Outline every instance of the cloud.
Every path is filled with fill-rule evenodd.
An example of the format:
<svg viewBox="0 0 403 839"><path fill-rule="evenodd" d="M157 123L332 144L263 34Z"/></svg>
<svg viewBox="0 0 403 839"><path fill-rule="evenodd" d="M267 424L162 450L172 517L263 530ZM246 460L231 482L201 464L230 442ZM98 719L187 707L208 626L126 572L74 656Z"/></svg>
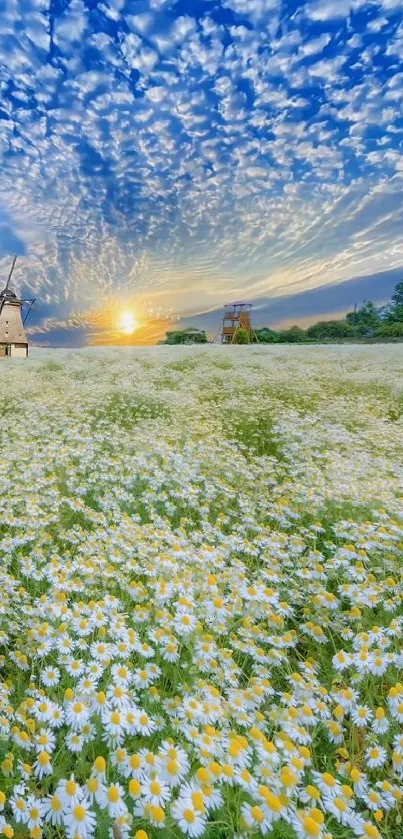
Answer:
<svg viewBox="0 0 403 839"><path fill-rule="evenodd" d="M80 0L71 0L66 9L60 17L55 19L54 23L53 38L55 44L63 51L69 49L71 45L80 42L87 25L87 15L84 3Z"/></svg>
<svg viewBox="0 0 403 839"><path fill-rule="evenodd" d="M330 43L332 39L331 35L327 33L323 33L323 34L306 42L299 47L298 54L301 57L305 57L315 55L322 52L325 47Z"/></svg>
<svg viewBox="0 0 403 839"><path fill-rule="evenodd" d="M233 296L260 299L343 281L403 263L402 170L400 121L403 66L403 36L397 1L331 0L301 2L293 15L285 2L254 0L221 0L179 12L177 3L146 0L128 7L120 0L107 0L98 8L73 0L59 8L38 0L13 0L1 16L0 41L3 92L0 113L0 196L6 215L0 217L0 260L3 269L17 246L24 255L15 280L36 295L43 318L51 313L62 328L86 334L87 325L70 326L69 317L101 310L117 297L134 299L150 316L167 317L215 310Z"/></svg>
<svg viewBox="0 0 403 839"><path fill-rule="evenodd" d="M315 0L312 2L308 3L305 9L305 13L311 20L318 21L325 21L348 17L353 8L353 4L354 0Z"/></svg>

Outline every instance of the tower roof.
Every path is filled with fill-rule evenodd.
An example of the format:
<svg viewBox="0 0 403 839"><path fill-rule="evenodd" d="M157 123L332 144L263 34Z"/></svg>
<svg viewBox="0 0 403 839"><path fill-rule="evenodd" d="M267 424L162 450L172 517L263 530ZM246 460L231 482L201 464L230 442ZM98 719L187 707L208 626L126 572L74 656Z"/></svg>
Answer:
<svg viewBox="0 0 403 839"><path fill-rule="evenodd" d="M8 288L4 288L0 293L0 299L2 302L6 302L8 300L14 302L18 301L17 295L10 289Z"/></svg>

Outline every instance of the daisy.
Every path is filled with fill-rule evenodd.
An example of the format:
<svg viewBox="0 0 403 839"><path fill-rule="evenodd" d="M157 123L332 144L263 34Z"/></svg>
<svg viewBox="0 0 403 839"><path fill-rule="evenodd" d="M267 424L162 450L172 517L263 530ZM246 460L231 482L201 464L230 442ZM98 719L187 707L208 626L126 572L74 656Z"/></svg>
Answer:
<svg viewBox="0 0 403 839"><path fill-rule="evenodd" d="M92 776L97 778L101 781L105 781L106 777L106 762L103 756L97 756L94 762L91 774Z"/></svg>
<svg viewBox="0 0 403 839"><path fill-rule="evenodd" d="M161 647L161 655L164 660L172 663L176 663L180 658L179 648L177 643L173 641L168 641Z"/></svg>
<svg viewBox="0 0 403 839"><path fill-rule="evenodd" d="M126 726L124 714L120 711L106 708L102 714L102 719L105 729L107 737L118 742L122 740Z"/></svg>
<svg viewBox="0 0 403 839"><path fill-rule="evenodd" d="M80 732L80 734L83 738L83 742L86 743L91 742L93 738L95 733L95 729L93 725L92 724L88 722L88 723L84 724Z"/></svg>
<svg viewBox="0 0 403 839"><path fill-rule="evenodd" d="M70 658L67 662L65 666L67 673L72 677L79 677L84 671L84 664L82 660L78 659Z"/></svg>
<svg viewBox="0 0 403 839"><path fill-rule="evenodd" d="M158 776L154 776L154 777L143 781L143 794L145 802L155 805L163 805L170 797L170 791L168 785L158 778Z"/></svg>
<svg viewBox="0 0 403 839"><path fill-rule="evenodd" d="M371 822L364 822L358 835L358 839L381 839L381 835L377 827Z"/></svg>
<svg viewBox="0 0 403 839"><path fill-rule="evenodd" d="M40 799L36 799L34 796L30 796L27 802L27 813L28 817L26 823L29 830L31 831L42 826L43 820L43 807L42 803Z"/></svg>
<svg viewBox="0 0 403 839"><path fill-rule="evenodd" d="M50 722L54 708L53 703L47 700L43 699L32 709L32 711L40 722L46 723Z"/></svg>
<svg viewBox="0 0 403 839"><path fill-rule="evenodd" d="M395 720L396 719L399 723L403 723L403 700L398 703L395 703L391 704L391 713Z"/></svg>
<svg viewBox="0 0 403 839"><path fill-rule="evenodd" d="M206 825L206 819L201 812L196 809L189 800L183 799L179 799L171 805L171 814L177 823L182 833L191 837L198 837L204 832Z"/></svg>
<svg viewBox="0 0 403 839"><path fill-rule="evenodd" d="M91 696L94 692L97 685L98 680L98 676L93 674L87 673L80 679L77 685L77 694L81 696L86 697Z"/></svg>
<svg viewBox="0 0 403 839"><path fill-rule="evenodd" d="M59 728L63 725L64 721L64 712L62 708L54 703L51 715L49 720L49 724L53 728Z"/></svg>
<svg viewBox="0 0 403 839"><path fill-rule="evenodd" d="M363 797L367 806L371 811L375 812L383 806L383 799L381 794L375 789L370 789L364 797Z"/></svg>
<svg viewBox="0 0 403 839"><path fill-rule="evenodd" d="M321 774L313 771L313 780L315 784L322 794L323 795L329 798L339 796L341 795L341 786L339 782L331 773L327 772Z"/></svg>
<svg viewBox="0 0 403 839"><path fill-rule="evenodd" d="M41 678L42 683L47 687L52 687L58 684L60 680L60 670L57 668L47 667L42 671Z"/></svg>
<svg viewBox="0 0 403 839"><path fill-rule="evenodd" d="M78 802L70 805L63 816L63 821L67 829L70 839L74 839L74 837L79 836L84 839L94 833L96 825L96 819L95 814L91 811L88 799L82 799Z"/></svg>
<svg viewBox="0 0 403 839"><path fill-rule="evenodd" d="M381 766L383 766L386 761L387 753L386 749L380 746L374 746L367 749L365 753L365 756L367 764L370 769L378 768Z"/></svg>
<svg viewBox="0 0 403 839"><path fill-rule="evenodd" d="M271 829L271 822L265 811L261 806L244 803L241 809L243 819L250 829L260 830L264 835ZM182 831L184 827L180 824Z"/></svg>
<svg viewBox="0 0 403 839"><path fill-rule="evenodd" d="M132 697L127 687L122 684L111 684L106 692L107 700L111 707L115 708L118 710L123 711L130 707L132 701Z"/></svg>
<svg viewBox="0 0 403 839"><path fill-rule="evenodd" d="M131 778L129 782L129 793L131 797L135 799L139 799L142 794L143 790L142 785L139 780L135 778Z"/></svg>
<svg viewBox="0 0 403 839"><path fill-rule="evenodd" d="M138 753L134 753L136 754L128 755L125 768L123 772L125 777L130 777L138 779L144 775L145 767L145 761L143 756Z"/></svg>
<svg viewBox="0 0 403 839"><path fill-rule="evenodd" d="M9 803L12 810L15 822L25 824L27 823L29 817L28 810L28 805L27 801L24 797L25 787L23 786L14 787L14 791Z"/></svg>
<svg viewBox="0 0 403 839"><path fill-rule="evenodd" d="M112 676L117 684L125 686L129 685L133 679L133 675L129 668L125 665L121 664L116 664L112 666L111 671Z"/></svg>
<svg viewBox="0 0 403 839"><path fill-rule="evenodd" d="M42 728L34 738L34 742L37 750L41 751L45 750L48 752L52 752L55 747L55 736L51 730L47 728Z"/></svg>
<svg viewBox="0 0 403 839"><path fill-rule="evenodd" d="M355 816L350 804L343 796L325 796L323 799L323 806L326 812L332 814L341 825L353 827Z"/></svg>
<svg viewBox="0 0 403 839"><path fill-rule="evenodd" d="M55 794L45 799L43 803L43 815L46 821L53 825L58 826L62 824L64 808L63 802L59 795Z"/></svg>
<svg viewBox="0 0 403 839"><path fill-rule="evenodd" d="M223 804L223 797L221 793L218 789L211 785L203 785L202 791L206 805L206 811L213 811L219 809Z"/></svg>
<svg viewBox="0 0 403 839"><path fill-rule="evenodd" d="M90 652L94 659L95 659L106 664L109 662L112 652L112 647L109 643L101 642L94 642L90 647Z"/></svg>
<svg viewBox="0 0 403 839"><path fill-rule="evenodd" d="M372 728L374 732L379 735L387 732L389 728L389 722L386 716L385 710L381 707L377 707L374 718L372 722Z"/></svg>
<svg viewBox="0 0 403 839"><path fill-rule="evenodd" d="M187 760L180 759L179 755L174 757L165 756L157 758L157 762L158 770L162 780L170 787L174 787L179 784L183 777L187 774L189 765ZM173 750L176 756L177 754L177 750Z"/></svg>
<svg viewBox="0 0 403 839"><path fill-rule="evenodd" d="M145 813L152 825L159 828L163 828L164 826L166 815L164 809L159 805L148 804L144 803Z"/></svg>
<svg viewBox="0 0 403 839"><path fill-rule="evenodd" d="M382 676L386 672L389 663L386 658L379 654L378 655L371 657L369 665L369 672L377 676Z"/></svg>
<svg viewBox="0 0 403 839"><path fill-rule="evenodd" d="M88 799L92 805L95 799L98 804L105 794L105 787L99 779L98 777L91 776L87 781L85 787L85 794Z"/></svg>
<svg viewBox="0 0 403 839"><path fill-rule="evenodd" d="M81 752L85 741L85 739L81 732L79 733L71 732L66 736L65 741L66 745L69 750L74 753L78 753Z"/></svg>
<svg viewBox="0 0 403 839"><path fill-rule="evenodd" d="M45 776L53 774L53 768L51 760L51 755L46 751L44 750L39 753L37 758L34 764L34 770L37 777L41 779Z"/></svg>
<svg viewBox="0 0 403 839"><path fill-rule="evenodd" d="M107 787L104 787L97 799L99 806L104 809L107 809L110 817L113 818L126 814L127 808L124 799L124 791L120 784L112 784Z"/></svg>
<svg viewBox="0 0 403 839"><path fill-rule="evenodd" d="M143 711L139 716L137 726L137 730L142 734L146 736L150 735L155 729L156 725L154 721Z"/></svg>
<svg viewBox="0 0 403 839"><path fill-rule="evenodd" d="M133 681L136 687L140 689L149 687L152 683L155 677L152 674L149 669L145 668L141 670L136 670L133 677Z"/></svg>
<svg viewBox="0 0 403 839"><path fill-rule="evenodd" d="M358 728L362 728L366 727L368 723L370 723L373 716L373 712L366 706L362 706L358 705L352 709L351 714L353 720L355 724Z"/></svg>
<svg viewBox="0 0 403 839"><path fill-rule="evenodd" d="M112 765L116 766L118 771L123 772L126 765L127 764L128 754L127 750L119 746L112 754L111 761Z"/></svg>
<svg viewBox="0 0 403 839"><path fill-rule="evenodd" d="M74 776L71 776L69 780L62 779L58 785L56 791L56 795L58 795L62 801L64 807L72 807L79 802L80 797L82 797L81 789L78 783L75 781Z"/></svg>
<svg viewBox="0 0 403 839"><path fill-rule="evenodd" d="M187 635L193 632L196 627L197 623L197 619L194 614L188 613L179 613L176 617L173 624L175 630L179 636ZM199 835L197 834L191 834L194 835Z"/></svg>
<svg viewBox="0 0 403 839"><path fill-rule="evenodd" d="M74 729L80 729L88 721L90 714L90 710L87 704L81 701L76 701L69 703L65 713L67 723Z"/></svg>

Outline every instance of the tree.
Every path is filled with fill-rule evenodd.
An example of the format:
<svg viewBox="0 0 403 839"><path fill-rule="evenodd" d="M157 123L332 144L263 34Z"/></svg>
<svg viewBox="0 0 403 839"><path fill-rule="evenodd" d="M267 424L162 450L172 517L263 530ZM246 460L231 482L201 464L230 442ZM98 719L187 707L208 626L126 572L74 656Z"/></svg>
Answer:
<svg viewBox="0 0 403 839"><path fill-rule="evenodd" d="M390 322L403 321L403 281L401 281L396 285L394 294L392 296L392 303L389 312L388 319Z"/></svg>
<svg viewBox="0 0 403 839"><path fill-rule="evenodd" d="M171 345L186 344L206 344L208 341L205 331L190 327L183 330L179 330L171 331L166 333L166 339L163 343Z"/></svg>
<svg viewBox="0 0 403 839"><path fill-rule="evenodd" d="M259 343L270 343L277 342L278 338L278 333L275 331L267 327L263 327L263 328L256 330L256 333Z"/></svg>
<svg viewBox="0 0 403 839"><path fill-rule="evenodd" d="M250 334L249 330L243 328L239 328L235 334L233 343L240 344L248 344L251 342L250 339Z"/></svg>
<svg viewBox="0 0 403 839"><path fill-rule="evenodd" d="M354 329L351 324L344 320L332 320L330 321L321 321L311 326L307 329L307 337L311 340L319 341L324 340L336 340L354 336Z"/></svg>
<svg viewBox="0 0 403 839"><path fill-rule="evenodd" d="M387 322L382 324L377 330L376 335L380 337L391 338L403 338L403 320L397 320L395 321Z"/></svg>
<svg viewBox="0 0 403 839"><path fill-rule="evenodd" d="M278 335L278 341L281 343L298 343L304 341L306 338L306 332L296 325L287 330L280 331Z"/></svg>
<svg viewBox="0 0 403 839"><path fill-rule="evenodd" d="M372 333L377 329L381 322L380 313L372 301L365 301L362 305L346 315L346 320L349 325L353 327L355 334L364 336L373 334Z"/></svg>

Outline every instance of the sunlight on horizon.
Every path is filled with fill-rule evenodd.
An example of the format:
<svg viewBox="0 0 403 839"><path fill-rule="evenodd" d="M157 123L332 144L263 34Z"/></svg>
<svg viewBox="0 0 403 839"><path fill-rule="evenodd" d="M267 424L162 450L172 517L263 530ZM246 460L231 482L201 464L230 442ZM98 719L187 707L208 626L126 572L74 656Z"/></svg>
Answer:
<svg viewBox="0 0 403 839"><path fill-rule="evenodd" d="M138 329L139 325L132 311L128 309L124 310L121 316L119 327L124 333L130 335L134 333Z"/></svg>

